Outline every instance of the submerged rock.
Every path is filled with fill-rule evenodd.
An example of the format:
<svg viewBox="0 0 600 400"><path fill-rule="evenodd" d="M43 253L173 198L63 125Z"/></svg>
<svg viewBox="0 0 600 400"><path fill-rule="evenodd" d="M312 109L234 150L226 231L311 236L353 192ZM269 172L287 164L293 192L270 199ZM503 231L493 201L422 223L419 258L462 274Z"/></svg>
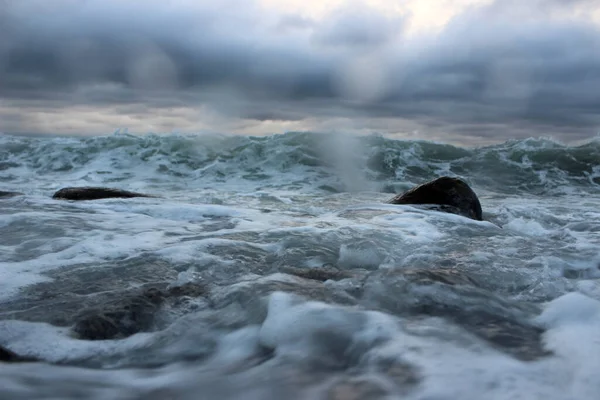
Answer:
<svg viewBox="0 0 600 400"><path fill-rule="evenodd" d="M468 285L476 287L480 285L471 277L464 272L454 268L434 268L430 269L402 269L400 272L404 277L412 282L424 285L427 284L431 284L437 282L449 285Z"/></svg>
<svg viewBox="0 0 600 400"><path fill-rule="evenodd" d="M23 193L17 192L4 191L0 191L0 199L12 198L13 197L25 195Z"/></svg>
<svg viewBox="0 0 600 400"><path fill-rule="evenodd" d="M299 296L308 299L333 304L352 305L356 305L356 299L342 290L332 290L318 280L304 278L282 273L274 274L236 283L222 289L213 293L210 297L212 307L216 309L222 309L234 303L240 304L246 309L260 309L261 319L267 311L261 299L277 291L285 292Z"/></svg>
<svg viewBox="0 0 600 400"><path fill-rule="evenodd" d="M208 294L208 288L204 285L192 282L187 282L182 285L176 286L171 286L167 287L163 295L165 298L186 296L187 297L197 297L204 296Z"/></svg>
<svg viewBox="0 0 600 400"><path fill-rule="evenodd" d="M393 204L419 204L436 205L437 210L461 215L479 221L483 220L481 204L478 198L472 189L461 179L449 177L441 177L421 185L414 188L389 200L388 203Z"/></svg>
<svg viewBox="0 0 600 400"><path fill-rule="evenodd" d="M442 318L455 324L476 337L486 342L494 348L522 361L532 361L553 354L544 347L543 337L544 330L526 320L517 317L508 312L504 316L497 310L475 309L466 306L462 307L445 303L430 297L430 299L423 299L411 309L411 314L433 316Z"/></svg>
<svg viewBox="0 0 600 400"><path fill-rule="evenodd" d="M137 333L150 330L154 324L156 312L168 298L178 298L183 296L198 297L207 294L207 290L205 286L189 283L181 286L162 290L152 287L100 307L88 310L80 314L72 329L77 335L79 339L88 340L99 340L122 339Z"/></svg>
<svg viewBox="0 0 600 400"><path fill-rule="evenodd" d="M484 280L475 280L468 272L455 268L405 269L399 268L372 274L365 290L369 305L374 299L376 304L388 312L407 318L436 317L447 321L476 338L483 341L492 347L517 359L525 361L535 360L552 354L544 346L543 335L545 330L535 324L533 319L539 312L537 307L505 299L486 289Z"/></svg>
<svg viewBox="0 0 600 400"><path fill-rule="evenodd" d="M154 315L164 300L163 293L157 289L149 289L139 294L123 299L99 309L88 310L83 313L73 327L73 331L77 334L80 339L91 340L102 340L115 339L127 337L150 328L154 320Z"/></svg>
<svg viewBox="0 0 600 400"><path fill-rule="evenodd" d="M124 198L145 197L150 198L155 196L134 192L111 188L95 187L69 187L58 190L53 196L53 199L68 200L76 200L80 201L85 200L95 200L109 198Z"/></svg>
<svg viewBox="0 0 600 400"><path fill-rule="evenodd" d="M353 275L345 271L343 271L333 267L329 266L325 266L318 268L306 268L288 267L290 266L281 268L281 272L292 275L307 279L323 282L330 280L339 280L351 277Z"/></svg>
<svg viewBox="0 0 600 400"><path fill-rule="evenodd" d="M20 356L13 352L1 346L0 347L0 362L33 362L38 361L32 358L24 357Z"/></svg>
<svg viewBox="0 0 600 400"><path fill-rule="evenodd" d="M452 319L458 324L481 339L486 341L499 350L503 351L523 361L532 361L552 354L550 351L544 348L543 338L544 330L534 325L505 316L497 315L482 310L472 311L461 310L464 312L459 313L455 313Z"/></svg>
<svg viewBox="0 0 600 400"><path fill-rule="evenodd" d="M526 320L513 315L509 311L502 315L501 310L491 309L478 309L467 306L459 306L437 301L431 297L428 302L424 301L414 307L411 311L416 314L440 317L452 322L473 335L486 342L493 347L522 361L532 361L553 354L544 348L543 339L544 330Z"/></svg>

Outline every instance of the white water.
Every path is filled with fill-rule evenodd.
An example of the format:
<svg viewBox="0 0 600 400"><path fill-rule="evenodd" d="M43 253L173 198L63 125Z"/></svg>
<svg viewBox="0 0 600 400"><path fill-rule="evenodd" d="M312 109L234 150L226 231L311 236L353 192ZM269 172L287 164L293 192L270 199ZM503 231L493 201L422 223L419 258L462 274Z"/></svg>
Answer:
<svg viewBox="0 0 600 400"><path fill-rule="evenodd" d="M62 366L41 363L0 365L0 399L48 399L349 398L362 392L362 398L451 399L594 399L600 396L600 385L594 375L600 364L600 284L600 215L595 184L580 186L574 173L572 186L546 181L547 194L527 194L515 177L515 187L472 185L480 197L487 221L481 222L413 207L382 204L391 194L372 191L390 182L408 186L419 182L397 177L381 181L337 174L338 166L278 164L291 149L272 155L280 161L252 158L232 166L224 159L191 168L189 158L182 177L156 171L157 159L149 167L123 155L128 147L99 151L93 158L64 171L50 168L68 155L63 140L80 147L75 138L37 143L42 161L38 170L14 149L3 159L20 164L0 171L1 189L25 191L26 196L0 200L0 346ZM89 341L75 338L69 323L81 311L125 295L131 288L155 281L177 286L197 281L209 287L208 295L163 303L152 328L121 340ZM469 322L452 316L482 312L542 328L540 346L552 353L524 361L517 350L485 340ZM160 195L158 199L117 199L75 203L50 199L53 192L62 186L98 184ZM476 280L478 287L407 281L403 270L452 268ZM321 282L289 275L288 268L319 269L326 264L345 273L344 277ZM331 193L321 185L337 186L350 178L352 192ZM250 171L257 165L271 164L260 171ZM440 313L440 304L449 307L448 314ZM184 170L181 163L167 168ZM56 153L47 151L61 143Z"/></svg>

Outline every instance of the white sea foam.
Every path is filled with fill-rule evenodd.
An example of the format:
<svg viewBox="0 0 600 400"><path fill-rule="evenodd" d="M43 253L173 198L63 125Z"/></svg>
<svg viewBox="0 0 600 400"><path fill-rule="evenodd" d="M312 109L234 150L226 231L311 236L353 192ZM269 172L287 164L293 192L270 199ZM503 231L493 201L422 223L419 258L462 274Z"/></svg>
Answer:
<svg viewBox="0 0 600 400"><path fill-rule="evenodd" d="M457 335L464 335L441 320L433 319L410 323L411 329L404 329L401 321L381 313L306 301L281 292L270 295L267 318L262 325L243 328L221 337L215 352L205 366L189 367L175 365L152 372L125 370L118 373L128 379L114 379L113 373L52 366L32 366L27 370L17 366L4 366L0 393L22 398L26 393L33 399L41 398L51 388L59 393L66 387L85 381L104 387L103 394L84 391L93 398L117 398L120 391L142 395L158 389L166 393L178 393L184 399L193 398L197 390L212 391L225 382L214 380L210 385L211 370L243 365L260 351L259 344L275 349L275 359L300 362L329 355L323 349L329 349L331 357L346 357L356 351L364 369L384 359L413 366L421 384L403 392L403 399L478 399L484 396L489 399L506 400L518 398L560 400L588 399L597 396L600 385L594 377L594 371L600 366L597 355L600 351L596 338L600 323L600 302L575 293L563 296L549 303L537 321L548 329L545 335L546 346L555 354L534 362L519 361L497 351L477 345L477 341L455 338L451 345L443 339ZM64 330L41 324L7 321L0 324L4 344L9 343L14 350L56 361L81 358L111 353L123 353L148 345L158 334L137 335L124 341L86 342L68 338ZM261 367L263 378L255 381L250 391L273 383L264 374L276 376L277 364L271 363L274 369L269 373L269 364ZM15 384L14 378L27 375L29 371L35 371L41 379L28 387ZM395 382L384 375L377 378L390 390L401 390ZM321 346L334 340L340 348ZM240 394L229 398L242 398Z"/></svg>
<svg viewBox="0 0 600 400"><path fill-rule="evenodd" d="M539 222L532 220L526 220L522 217L513 220L504 226L504 228L528 235L535 236L543 236L548 235L551 231L543 227Z"/></svg>
<svg viewBox="0 0 600 400"><path fill-rule="evenodd" d="M55 327L43 322L0 320L0 344L16 352L54 362L91 362L114 371L43 365L3 365L0 374L0 399L74 398L99 399L200 398L315 398L353 373L402 398L419 400L482 399L580 400L597 398L600 391L597 381L600 286L598 282L600 231L598 167L589 163L597 153L598 143L574 149L541 139L512 142L479 149L463 149L426 142L395 141L377 137L359 139L333 158L323 151L323 139L304 133L262 138L214 136L170 136L33 139L0 137L0 172L1 189L25 192L25 196L0 201L0 318L7 319L17 315L45 321L63 321L77 313L91 300L118 299L120 289L172 279L169 289L189 283L207 285L207 292L192 301L187 297L165 300L154 332L139 333L123 340L89 341L74 339L68 327ZM428 311L429 301L444 302L451 310L463 304L526 315L544 328L543 345L554 354L525 362L449 320L405 313L411 301ZM382 204L393 194L357 191L408 187L441 174L455 175L459 170L480 196L488 223L416 207ZM98 185L151 193L162 198L110 199L88 202L69 202L50 199L56 188L83 185ZM404 269L451 268L474 278L478 285L413 284L402 276ZM325 264L344 279L295 278L287 267L319 269ZM379 372L383 360L406 366L416 385ZM166 366L141 370L122 366L143 364L142 360ZM102 279L102 267L111 271L114 289ZM563 171L560 159L577 160Z"/></svg>

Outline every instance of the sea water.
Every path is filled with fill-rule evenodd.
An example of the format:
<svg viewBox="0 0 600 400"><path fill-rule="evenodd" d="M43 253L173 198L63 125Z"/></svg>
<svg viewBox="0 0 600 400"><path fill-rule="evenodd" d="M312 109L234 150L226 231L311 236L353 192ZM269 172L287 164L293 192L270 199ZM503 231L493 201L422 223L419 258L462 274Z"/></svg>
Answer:
<svg viewBox="0 0 600 400"><path fill-rule="evenodd" d="M0 200L0 346L44 362L0 365L0 399L418 399L423 400L510 399L579 400L600 398L600 332L600 141L570 147L548 139L516 140L481 148L466 148L424 141L395 140L376 135L360 137L311 133L292 133L262 137L219 135L116 135L92 137L46 137L0 136L0 190L21 192L25 195ZM385 204L394 194L440 176L462 177L478 194L484 211L483 222L417 207ZM83 340L72 328L83 314L121 306L142 289L154 286L177 293L150 310L150 320L136 330L136 321L126 321L136 333L103 340ZM52 199L53 192L66 186L104 186L152 194L158 197L73 202ZM175 291L188 285L203 288L196 292Z"/></svg>

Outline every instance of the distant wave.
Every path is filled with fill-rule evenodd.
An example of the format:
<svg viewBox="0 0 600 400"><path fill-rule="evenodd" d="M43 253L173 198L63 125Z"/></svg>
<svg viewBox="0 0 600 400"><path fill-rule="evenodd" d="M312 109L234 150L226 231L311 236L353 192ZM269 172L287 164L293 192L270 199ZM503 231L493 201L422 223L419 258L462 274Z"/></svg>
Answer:
<svg viewBox="0 0 600 400"><path fill-rule="evenodd" d="M107 183L120 181L143 180L154 182L182 181L213 185L233 181L276 186L286 182L316 189L396 191L444 174L462 177L475 187L506 194L525 192L538 195L600 192L600 139L578 146L567 146L544 138L507 141L501 144L473 149L425 141L395 140L375 135L361 137L302 132L260 137L229 135L153 135L138 136L118 133L110 136L80 137L52 137L0 136L0 182L9 183L25 182L35 178L66 180L87 179L91 181Z"/></svg>

